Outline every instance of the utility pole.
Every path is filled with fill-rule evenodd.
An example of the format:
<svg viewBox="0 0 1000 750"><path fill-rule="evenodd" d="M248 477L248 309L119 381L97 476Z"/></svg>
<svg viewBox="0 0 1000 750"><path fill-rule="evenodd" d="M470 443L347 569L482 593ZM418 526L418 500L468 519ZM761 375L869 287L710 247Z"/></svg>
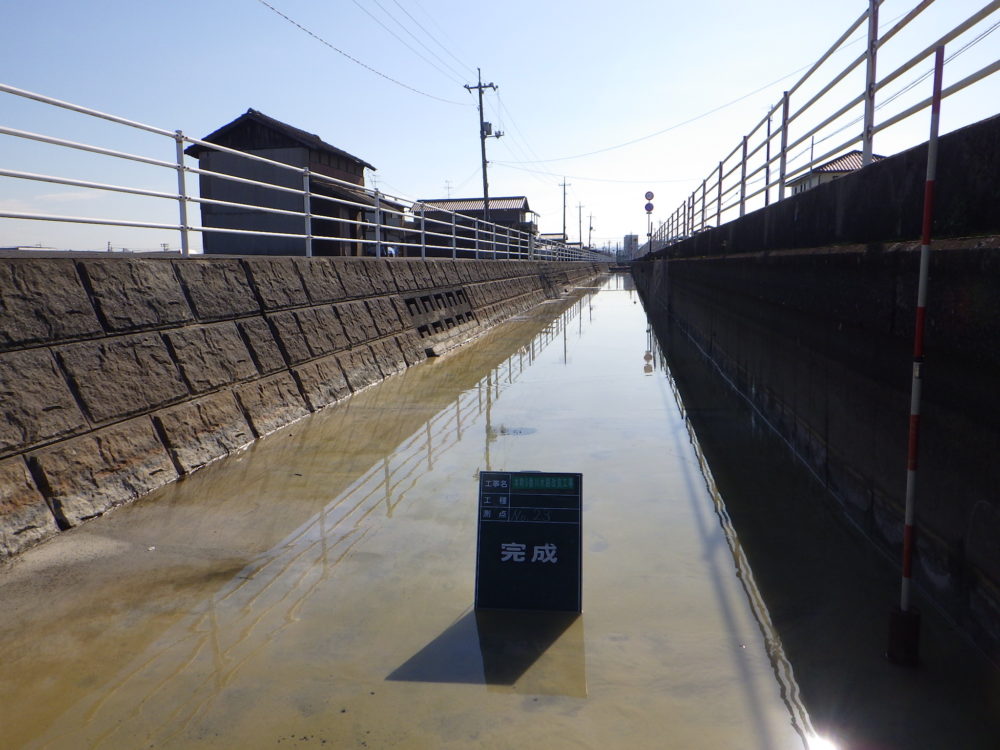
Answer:
<svg viewBox="0 0 1000 750"><path fill-rule="evenodd" d="M566 183L564 176L561 186L563 189L563 201L562 224L562 239L564 243L568 240L566 222L566 187L570 184Z"/></svg>
<svg viewBox="0 0 1000 750"><path fill-rule="evenodd" d="M582 203L578 203L578 229L579 243L582 249L583 245L582 238Z"/></svg>
<svg viewBox="0 0 1000 750"><path fill-rule="evenodd" d="M589 216L588 227L589 225L588 234L588 241L587 246L588 248L592 246L592 238L593 226L592 222L593 218L592 212Z"/></svg>
<svg viewBox="0 0 1000 750"><path fill-rule="evenodd" d="M451 197L451 181L449 180L445 180L446 197L449 198Z"/></svg>
<svg viewBox="0 0 1000 750"><path fill-rule="evenodd" d="M467 85L463 87L470 91L474 89L478 90L478 107L480 127L484 208L483 220L489 223L489 203L487 169L486 144L487 137L499 138L504 134L500 131L493 133L491 123L484 121L483 108L483 90L489 88L495 91L499 88L494 83L482 84L481 70L477 68L478 81L477 85Z"/></svg>

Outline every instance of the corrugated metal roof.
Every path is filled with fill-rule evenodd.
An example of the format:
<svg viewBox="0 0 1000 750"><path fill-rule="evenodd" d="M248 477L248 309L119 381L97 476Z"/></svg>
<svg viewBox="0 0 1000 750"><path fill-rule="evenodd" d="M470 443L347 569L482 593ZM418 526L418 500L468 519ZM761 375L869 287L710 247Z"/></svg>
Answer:
<svg viewBox="0 0 1000 750"><path fill-rule="evenodd" d="M854 150L819 166L813 169L812 172L821 172L825 173L838 172L852 172L862 169L863 153L859 150ZM884 159L885 157L873 154L872 159L873 162Z"/></svg>
<svg viewBox="0 0 1000 750"><path fill-rule="evenodd" d="M470 211L482 211L484 206L484 198L471 198L467 199L421 199L416 203L428 206L426 207L455 212ZM490 197L489 206L491 210L521 210L530 211L527 198L523 196L515 197Z"/></svg>

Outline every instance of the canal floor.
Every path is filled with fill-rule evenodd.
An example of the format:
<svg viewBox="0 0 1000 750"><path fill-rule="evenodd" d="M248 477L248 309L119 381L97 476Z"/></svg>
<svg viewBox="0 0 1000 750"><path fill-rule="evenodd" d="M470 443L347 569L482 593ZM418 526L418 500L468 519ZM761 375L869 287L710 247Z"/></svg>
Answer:
<svg viewBox="0 0 1000 750"><path fill-rule="evenodd" d="M844 748L814 675L817 658L792 636L796 654L811 674L805 695L796 676L804 668L791 659L698 441L627 277L613 276L599 289L582 289L571 299L545 304L445 357L423 363L135 503L59 536L0 569L0 746L15 748L736 748L760 750ZM486 469L583 473L583 614L576 616L474 613L478 473ZM979 734L993 726L972 708L966 725ZM894 670L873 654L873 671ZM808 698L823 717L818 733Z"/></svg>

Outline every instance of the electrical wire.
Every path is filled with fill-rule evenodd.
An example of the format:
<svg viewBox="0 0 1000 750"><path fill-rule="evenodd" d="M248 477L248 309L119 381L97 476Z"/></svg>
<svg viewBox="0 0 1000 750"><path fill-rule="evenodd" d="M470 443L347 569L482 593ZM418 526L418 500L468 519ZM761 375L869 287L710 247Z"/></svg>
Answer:
<svg viewBox="0 0 1000 750"><path fill-rule="evenodd" d="M475 69L461 60L454 54L443 44L415 17L397 0L393 0L394 4L402 10L404 14L412 20L415 25L419 28L436 44L446 53L461 66L471 73ZM425 9L420 8L424 15L428 15ZM419 8L419 3L416 3Z"/></svg>
<svg viewBox="0 0 1000 750"><path fill-rule="evenodd" d="M531 169L526 167L518 166L513 163L494 161L490 163L509 169L538 174L543 174L555 178L562 178L573 179L588 182L595 182L625 184L668 184L690 182L693 180L687 179L662 179L624 180L605 178L598 178L566 174L559 174L545 170Z"/></svg>
<svg viewBox="0 0 1000 750"><path fill-rule="evenodd" d="M352 0L354 4L387 32L414 54L443 75L460 84L462 83L462 76L454 71L447 72L422 54L396 33L359 2L359 0ZM426 45L421 42L399 21L387 11L377 0L372 1L391 19L426 49ZM452 77L453 74L459 76L456 78ZM436 53L432 53L437 57Z"/></svg>
<svg viewBox="0 0 1000 750"><path fill-rule="evenodd" d="M460 102L439 97L413 87L395 79L381 72L333 45L325 39L288 16L269 3L265 0L256 0L260 3L291 24L329 48L361 67L390 82L419 95L445 103L463 106L468 106L467 102Z"/></svg>

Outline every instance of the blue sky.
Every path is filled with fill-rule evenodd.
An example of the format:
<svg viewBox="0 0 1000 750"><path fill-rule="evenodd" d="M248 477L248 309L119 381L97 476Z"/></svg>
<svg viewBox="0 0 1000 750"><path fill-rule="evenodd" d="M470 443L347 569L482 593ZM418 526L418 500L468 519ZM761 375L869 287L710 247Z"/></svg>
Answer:
<svg viewBox="0 0 1000 750"><path fill-rule="evenodd" d="M650 1L517 0L488 4L441 0L270 0L269 4L313 33L305 33L259 0L178 0L172 2L7 0L0 63L3 83L200 138L251 107L319 136L375 165L378 187L406 198L481 196L476 98L462 87L475 82L476 66L500 91L486 93L487 119L507 135L488 141L491 196L527 195L545 233L562 231L562 178L566 175L569 235L576 240L581 203L585 239L592 214L594 244L617 243L626 232L645 234L644 191L655 191L656 218L664 218L709 174L801 74L867 6L865 0ZM176 211L169 204L0 177L0 207L10 210L176 222ZM172 160L173 143L0 93L0 125ZM170 173L46 147L0 134L0 167L171 191L175 187ZM177 234L0 219L0 246L26 244L78 248L177 246ZM882 71L915 53L940 33L987 4L984 0L938 0L922 18L879 53ZM996 113L1000 99L1000 73L944 104L944 132ZM876 138L875 152L892 154L926 139L927 115ZM997 58L994 34L948 65L947 83ZM886 0L881 11L883 29L915 5L915 0ZM865 48L861 32L827 69L827 78ZM834 93L837 105L852 97L863 83L855 74ZM948 48L951 52L1000 20L997 12ZM929 68L925 63L899 81L898 88ZM929 80L900 102L930 93Z"/></svg>

